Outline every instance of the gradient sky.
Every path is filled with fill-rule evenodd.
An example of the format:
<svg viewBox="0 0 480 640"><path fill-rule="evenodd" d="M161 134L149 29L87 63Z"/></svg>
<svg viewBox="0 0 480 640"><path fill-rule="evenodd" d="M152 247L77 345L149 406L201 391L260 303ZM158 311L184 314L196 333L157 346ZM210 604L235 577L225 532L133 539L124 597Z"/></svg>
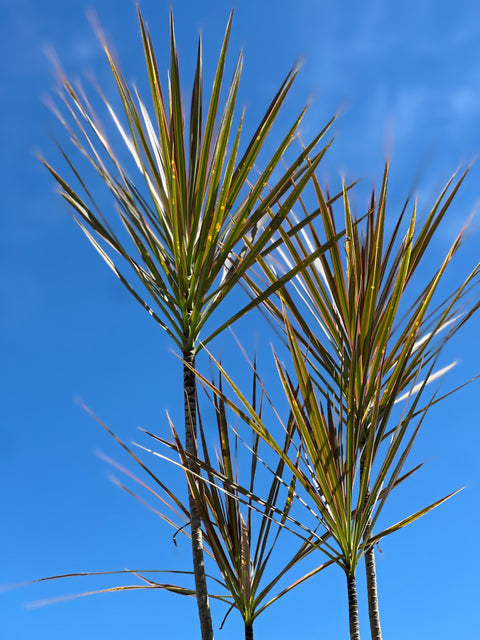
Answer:
<svg viewBox="0 0 480 640"><path fill-rule="evenodd" d="M109 468L94 452L100 450L124 461L114 443L78 405L83 400L125 440L138 439L138 424L164 436L169 433L165 410L181 422L180 367L165 336L109 272L73 222L34 153L38 151L60 166L50 133L66 138L42 101L54 88L53 74L46 52L53 47L71 78L93 71L108 93L112 86L104 58L85 13L92 3L122 62L127 79L144 82L139 32L134 0L0 0L0 160L2 177L0 335L2 356L0 482L0 584L9 584L59 573L130 568L188 568L188 547L175 548L165 524L108 481ZM342 114L335 126L336 140L319 173L334 184L340 175L364 179L365 192L380 181L386 153L392 158L391 205L393 216L413 187L424 210L457 167L470 162L480 152L480 9L474 0L381 1L238 0L230 48L231 60L242 47L246 56L239 104L246 105L251 130L291 65L301 58L305 61L281 122L290 122L306 101L312 102L303 131L306 138L321 127L339 109ZM418 523L382 542L377 566L384 637L393 640L420 638L476 640L477 636L479 497L480 499L478 382L432 411L423 426L411 461L427 463L417 477L402 490L387 517L398 519L463 485L464 491ZM155 591L99 595L31 610L24 603L109 586L114 582L84 578L21 588L0 594L0 640L174 638L198 637L194 601ZM340 570L334 569L301 587L256 622L256 638L267 640L293 638L343 640L348 634L345 584ZM191 74L198 31L204 35L206 69L212 68L231 6L228 1L173 0L181 65ZM478 317L448 349L459 364L442 388L446 390L479 373ZM438 245L443 249L480 203L480 171L477 161L450 212ZM140 5L167 69L168 3L161 0L141 0ZM479 228L475 218L469 239L453 269L449 283L459 282L478 259ZM241 621L235 612L215 637L235 640L242 637ZM243 338L254 334L267 344L268 332L257 317L238 328ZM368 638L365 602L361 596L361 631ZM219 624L224 610L214 608L215 622ZM218 342L219 351L226 348L226 337Z"/></svg>

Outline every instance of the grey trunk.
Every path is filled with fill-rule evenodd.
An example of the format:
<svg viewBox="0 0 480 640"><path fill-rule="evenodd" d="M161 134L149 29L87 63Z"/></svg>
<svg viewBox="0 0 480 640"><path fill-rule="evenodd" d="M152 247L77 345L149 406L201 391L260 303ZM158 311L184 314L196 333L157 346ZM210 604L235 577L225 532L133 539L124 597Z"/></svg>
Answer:
<svg viewBox="0 0 480 640"><path fill-rule="evenodd" d="M189 500L193 564L196 594L201 630L201 640L213 640L213 631L205 572L203 545L203 540L200 517L192 495L189 489ZM196 437L197 433L196 406L196 377L192 370L184 363L185 423L185 450L189 455L197 456ZM193 351L189 350L183 353L183 358L191 367L195 368L195 356ZM196 465L190 460L189 465L191 470L196 471Z"/></svg>
<svg viewBox="0 0 480 640"><path fill-rule="evenodd" d="M373 544L365 550L365 560L368 602L368 606L371 634L372 640L382 640L382 635L378 605L377 588L376 571L374 549Z"/></svg>
<svg viewBox="0 0 480 640"><path fill-rule="evenodd" d="M355 576L347 574L348 601L349 615L350 640L360 640L357 594Z"/></svg>
<svg viewBox="0 0 480 640"><path fill-rule="evenodd" d="M378 604L378 597L375 558L373 545L366 547L364 556L366 572L366 579L368 602L368 607L371 636L372 640L382 640L382 637ZM361 459L360 470L360 481L361 483L364 472L364 463ZM367 531L370 531L371 523L370 517L367 523ZM370 495L368 491L366 497L367 501Z"/></svg>

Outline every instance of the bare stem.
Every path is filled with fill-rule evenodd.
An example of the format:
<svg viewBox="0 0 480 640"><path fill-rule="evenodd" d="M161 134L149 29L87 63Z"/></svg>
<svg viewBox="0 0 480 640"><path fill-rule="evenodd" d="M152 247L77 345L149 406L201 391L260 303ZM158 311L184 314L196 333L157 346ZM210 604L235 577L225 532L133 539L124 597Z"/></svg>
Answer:
<svg viewBox="0 0 480 640"><path fill-rule="evenodd" d="M350 640L360 640L359 622L358 615L358 607L356 583L355 576L353 575L347 574L348 603L349 613Z"/></svg>
<svg viewBox="0 0 480 640"><path fill-rule="evenodd" d="M382 640L382 636L379 611L378 605L377 586L376 571L374 549L373 544L365 550L365 560L368 602L368 606L371 634L372 640Z"/></svg>
<svg viewBox="0 0 480 640"><path fill-rule="evenodd" d="M200 517L193 497L189 489L189 500L193 565L196 593L202 640L213 640L213 631L204 564L203 540ZM197 456L196 437L197 426L196 405L196 378L194 372L184 363L185 420L185 451L191 456ZM185 363L195 368L195 356L193 350L183 352ZM195 463L190 457L188 465L191 471L197 472Z"/></svg>
<svg viewBox="0 0 480 640"><path fill-rule="evenodd" d="M364 556L365 561L369 619L371 632L371 640L382 640L379 609L378 604L378 597L374 549L372 545L366 548ZM365 463L363 458L360 463L360 482L362 482L363 475L365 472ZM367 525L367 531L369 531L371 526L371 519L369 518ZM364 499L367 501L369 497L368 490Z"/></svg>

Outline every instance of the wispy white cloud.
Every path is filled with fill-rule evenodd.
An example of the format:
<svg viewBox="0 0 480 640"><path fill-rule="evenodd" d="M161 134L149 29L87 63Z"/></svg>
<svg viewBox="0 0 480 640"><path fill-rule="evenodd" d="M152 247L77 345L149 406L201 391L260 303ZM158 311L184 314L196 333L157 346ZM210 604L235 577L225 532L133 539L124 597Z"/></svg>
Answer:
<svg viewBox="0 0 480 640"><path fill-rule="evenodd" d="M101 52L101 48L97 40L94 35L83 35L78 36L71 41L68 52L70 58L73 62L85 65L86 64L90 64L100 56Z"/></svg>
<svg viewBox="0 0 480 640"><path fill-rule="evenodd" d="M473 41L477 40L480 36L480 22L477 20L473 20L471 21L467 21L459 27L453 31L450 37L449 42L450 46L463 46Z"/></svg>
<svg viewBox="0 0 480 640"><path fill-rule="evenodd" d="M449 106L451 115L459 122L465 122L465 120L480 115L480 86L462 86L449 94Z"/></svg>

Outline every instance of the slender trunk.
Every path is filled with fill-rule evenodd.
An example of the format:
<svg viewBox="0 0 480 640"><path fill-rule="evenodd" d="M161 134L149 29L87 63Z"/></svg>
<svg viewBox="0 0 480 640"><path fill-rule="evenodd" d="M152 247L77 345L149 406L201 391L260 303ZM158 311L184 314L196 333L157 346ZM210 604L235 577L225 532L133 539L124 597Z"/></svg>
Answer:
<svg viewBox="0 0 480 640"><path fill-rule="evenodd" d="M373 545L370 545L365 552L365 560L368 602L368 606L371 634L372 640L382 640L382 635L380 623L380 619L378 605L377 588L376 571L374 549Z"/></svg>
<svg viewBox="0 0 480 640"><path fill-rule="evenodd" d="M366 581L368 601L368 608L371 636L371 640L382 640L382 635L380 621L380 617L378 605L378 597L375 558L373 545L366 547L364 556L366 572ZM360 483L364 472L364 463L361 459L360 468ZM367 532L371 526L371 518L367 523ZM369 497L369 491L366 495L366 501Z"/></svg>
<svg viewBox="0 0 480 640"><path fill-rule="evenodd" d="M348 601L349 613L350 640L360 640L359 622L358 615L358 610L357 593L355 576L347 574Z"/></svg>
<svg viewBox="0 0 480 640"><path fill-rule="evenodd" d="M254 636L253 635L253 622L248 622L250 623L245 622L245 640L253 640Z"/></svg>
<svg viewBox="0 0 480 640"><path fill-rule="evenodd" d="M193 564L196 594L201 630L201 640L213 640L213 631L206 580L203 547L203 540L200 517L192 495L189 489L189 500ZM197 455L196 438L196 377L192 370L184 363L185 420L185 449L188 454ZM195 368L195 356L193 350L188 350L183 353L184 361ZM192 471L196 471L196 465L190 460L189 465Z"/></svg>

